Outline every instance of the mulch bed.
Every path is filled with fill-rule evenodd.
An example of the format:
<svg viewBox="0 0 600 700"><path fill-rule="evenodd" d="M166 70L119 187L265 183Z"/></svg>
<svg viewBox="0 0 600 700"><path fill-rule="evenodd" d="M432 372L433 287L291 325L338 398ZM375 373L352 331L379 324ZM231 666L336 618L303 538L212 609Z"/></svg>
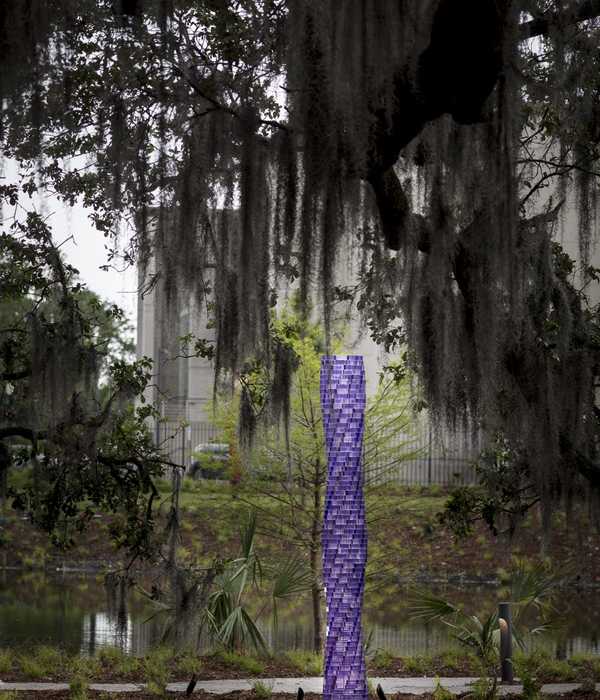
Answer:
<svg viewBox="0 0 600 700"><path fill-rule="evenodd" d="M157 696L143 692L111 693L92 691L88 691L88 699L93 700L104 700L108 697L112 700L156 700ZM258 696L252 691L240 691L219 695L199 691L193 694L194 700L257 700ZM28 691L15 693L19 699L32 698L39 700L43 697L49 700L70 700L69 691ZM600 693L589 693L574 691L569 693L546 696L557 700L600 700ZM388 695L389 700L433 700L433 696L429 694L420 695L402 694ZM293 694L273 693L268 700L292 700ZM305 693L304 700L322 700L322 694ZM186 698L184 693L167 693L164 697L181 699ZM513 700L523 700L521 695L510 695ZM467 694L457 695L457 698L465 698Z"/></svg>

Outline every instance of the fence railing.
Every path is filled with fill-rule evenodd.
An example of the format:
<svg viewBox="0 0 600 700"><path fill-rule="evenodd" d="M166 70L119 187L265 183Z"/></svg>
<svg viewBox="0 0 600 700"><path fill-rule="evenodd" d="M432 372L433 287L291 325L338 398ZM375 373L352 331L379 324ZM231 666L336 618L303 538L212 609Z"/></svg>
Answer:
<svg viewBox="0 0 600 700"><path fill-rule="evenodd" d="M387 446L385 456L372 455L365 465L365 483L380 483L389 482L401 485L467 485L476 483L474 463L478 450L464 432L444 436L443 440L432 435L428 426L412 436L398 435L392 439L392 446ZM182 466L188 471L191 467L194 451L198 445L222 441L219 430L209 422L192 421L186 424L174 421L161 421L155 425L155 441L169 461Z"/></svg>
<svg viewBox="0 0 600 700"><path fill-rule="evenodd" d="M161 421L156 424L155 431L155 444L160 447L163 454L169 461L185 467L186 471L191 467L194 451L198 445L219 441L220 432L213 424L206 422L193 421L186 424L176 421Z"/></svg>

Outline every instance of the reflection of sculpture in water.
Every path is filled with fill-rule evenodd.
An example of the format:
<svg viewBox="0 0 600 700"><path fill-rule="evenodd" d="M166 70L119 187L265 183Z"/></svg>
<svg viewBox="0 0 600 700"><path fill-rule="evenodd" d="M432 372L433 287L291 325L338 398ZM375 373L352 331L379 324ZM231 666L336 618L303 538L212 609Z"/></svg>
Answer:
<svg viewBox="0 0 600 700"><path fill-rule="evenodd" d="M361 624L361 614L367 546L362 468L362 446L365 404L365 380L362 356L324 356L321 363L321 401L328 466L327 486L323 530L323 572L327 609L327 633L324 668L324 700L366 700L368 696Z"/></svg>

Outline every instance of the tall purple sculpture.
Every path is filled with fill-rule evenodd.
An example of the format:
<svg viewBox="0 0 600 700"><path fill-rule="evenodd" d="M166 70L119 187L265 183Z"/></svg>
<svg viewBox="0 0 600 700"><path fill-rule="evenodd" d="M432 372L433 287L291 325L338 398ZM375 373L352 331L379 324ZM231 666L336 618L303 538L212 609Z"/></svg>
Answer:
<svg viewBox="0 0 600 700"><path fill-rule="evenodd" d="M328 472L323 532L323 571L327 610L327 633L324 670L324 700L366 700L368 696L364 655L362 641L361 614L367 546L362 470L362 443L364 426L365 386L362 356L323 356L321 362L321 400L328 466Z"/></svg>

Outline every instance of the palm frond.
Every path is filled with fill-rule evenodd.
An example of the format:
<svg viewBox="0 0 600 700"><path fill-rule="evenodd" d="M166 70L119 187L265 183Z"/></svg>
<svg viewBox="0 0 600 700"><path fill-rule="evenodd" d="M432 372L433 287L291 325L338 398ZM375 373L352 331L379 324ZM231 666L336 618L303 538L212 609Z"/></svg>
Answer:
<svg viewBox="0 0 600 700"><path fill-rule="evenodd" d="M542 562L533 566L520 560L511 576L510 583L510 598L512 602L516 603L541 607L548 604L558 587L563 581L565 577L552 574Z"/></svg>
<svg viewBox="0 0 600 700"><path fill-rule="evenodd" d="M236 606L219 630L218 636L224 645L231 647L236 639L242 642L249 642L256 648L265 651L267 650L266 644L260 631L246 610L241 606Z"/></svg>
<svg viewBox="0 0 600 700"><path fill-rule="evenodd" d="M256 510L249 510L247 518L240 530L240 541L242 557L245 559L249 559L253 551L257 522Z"/></svg>
<svg viewBox="0 0 600 700"><path fill-rule="evenodd" d="M274 579L272 597L280 599L291 595L295 595L310 590L313 582L313 576L305 561L299 557L291 557L285 561L278 567L271 572Z"/></svg>
<svg viewBox="0 0 600 700"><path fill-rule="evenodd" d="M409 614L411 618L420 620L427 622L439 621L449 617L466 617L462 610L444 599L426 592L415 592L409 598Z"/></svg>

